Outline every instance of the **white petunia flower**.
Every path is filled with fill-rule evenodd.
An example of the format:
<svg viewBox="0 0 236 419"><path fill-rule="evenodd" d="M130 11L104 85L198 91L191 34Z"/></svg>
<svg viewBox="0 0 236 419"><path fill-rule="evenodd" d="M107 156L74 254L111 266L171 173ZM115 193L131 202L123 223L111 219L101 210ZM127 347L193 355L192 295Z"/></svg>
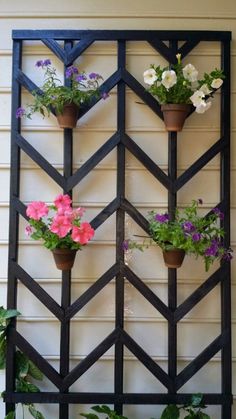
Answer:
<svg viewBox="0 0 236 419"><path fill-rule="evenodd" d="M202 114L206 112L211 106L212 103L210 101L206 102L203 99L202 102L199 106L196 107L196 112L200 114Z"/></svg>
<svg viewBox="0 0 236 419"><path fill-rule="evenodd" d="M161 82L167 90L176 84L177 80L177 78L176 74L174 70L167 70L162 73L162 82Z"/></svg>
<svg viewBox="0 0 236 419"><path fill-rule="evenodd" d="M211 84L211 87L215 89L216 89L220 88L223 83L223 80L219 78L215 79L214 79Z"/></svg>
<svg viewBox="0 0 236 419"><path fill-rule="evenodd" d="M205 95L201 90L196 90L192 96L191 95L190 99L195 107L197 107L201 105L203 101L202 99L206 96Z"/></svg>
<svg viewBox="0 0 236 419"><path fill-rule="evenodd" d="M208 95L212 92L211 91L208 87L206 83L202 85L199 90L203 92L205 96L206 95Z"/></svg>
<svg viewBox="0 0 236 419"><path fill-rule="evenodd" d="M191 64L187 64L183 69L183 74L185 79L189 80L190 82L194 82L196 81L198 76L198 72L195 67Z"/></svg>
<svg viewBox="0 0 236 419"><path fill-rule="evenodd" d="M152 68L151 68L147 70L143 73L144 81L145 83L149 85L153 85L153 84L157 79L156 71Z"/></svg>

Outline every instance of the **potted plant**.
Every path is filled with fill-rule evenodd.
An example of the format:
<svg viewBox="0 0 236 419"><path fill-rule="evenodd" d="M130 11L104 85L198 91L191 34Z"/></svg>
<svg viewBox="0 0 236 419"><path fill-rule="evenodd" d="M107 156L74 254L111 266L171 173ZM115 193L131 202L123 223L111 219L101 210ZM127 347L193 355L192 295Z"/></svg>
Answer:
<svg viewBox="0 0 236 419"><path fill-rule="evenodd" d="M168 67L161 68L160 66L151 65L151 67L143 73L145 83L149 86L148 90L157 100L161 105L162 110L167 131L181 131L186 117L191 111L191 105L193 105L197 113L203 113L210 108L211 103L208 99L214 95L215 91L221 87L224 77L223 71L217 68L208 74L205 72L203 79L198 80L198 70L192 64L188 64L183 67L181 60L181 54L176 54L177 63Z"/></svg>
<svg viewBox="0 0 236 419"><path fill-rule="evenodd" d="M186 207L182 213L176 208L174 219L171 220L170 215L166 213L159 214L154 211L149 212L148 221L149 219L149 226L150 238L162 249L165 265L170 268L179 268L182 264L185 254L195 255L197 257L202 257L204 261L206 271L208 271L211 264L216 260L230 260L232 257L232 249L225 249L222 243L222 239L224 235L224 230L217 223L223 219L224 215L218 208L214 208L209 215L205 216L198 215L198 208L202 203L202 199L198 200L193 200L190 206ZM142 250L148 243L139 244L134 241L126 240L123 244L124 250L135 248Z"/></svg>
<svg viewBox="0 0 236 419"><path fill-rule="evenodd" d="M72 268L74 263L75 257L77 250L81 250L94 236L94 230L88 222L81 222L81 218L86 210L80 207L73 209L71 205L72 201L69 195L64 195L60 194L55 199L53 205L46 205L46 203L41 201L34 201L27 206L26 213L29 218L29 225L26 226L26 234L35 240L43 240L43 245L47 248L52 251L57 268L61 270L68 270Z"/></svg>
<svg viewBox="0 0 236 419"><path fill-rule="evenodd" d="M21 107L17 109L16 116L17 118L26 117L31 118L31 115L35 112L40 112L44 118L45 113L49 116L52 111L55 111L60 128L74 128L77 122L79 109L80 105L84 104L94 97L99 96L99 81L102 80L102 76L94 72L87 74L83 71L79 71L78 67L73 65L66 69L65 76L70 82L68 86L63 85L57 75L56 70L51 64L51 60L47 59L45 60L40 60L36 62L36 67L44 70L44 82L40 90L34 91L32 92L34 99L33 103L29 105L25 108ZM103 93L102 97L105 99L109 94Z"/></svg>

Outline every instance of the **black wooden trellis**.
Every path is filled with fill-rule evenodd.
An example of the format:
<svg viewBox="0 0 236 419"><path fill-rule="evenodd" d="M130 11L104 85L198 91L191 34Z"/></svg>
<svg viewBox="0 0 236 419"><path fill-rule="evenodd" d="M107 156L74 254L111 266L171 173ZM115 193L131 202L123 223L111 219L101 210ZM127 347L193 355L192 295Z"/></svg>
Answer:
<svg viewBox="0 0 236 419"><path fill-rule="evenodd" d="M231 33L224 31L184 31L102 30L15 30L13 34L12 126L11 151L10 221L9 252L8 308L15 308L17 304L17 280L21 281L57 318L61 322L60 367L59 373L26 341L16 329L15 321L11 323L8 339L5 400L7 413L11 410L16 402L31 403L59 403L59 419L68 419L68 404L91 403L113 404L119 413L125 404L154 404L183 403L189 400L189 394L177 392L183 385L218 352L221 351L221 392L204 394L205 404L221 405L221 418L230 419L232 399L231 388L231 348L230 265L226 262L181 304L177 307L176 269L168 269L168 307L125 265L121 247L124 237L124 223L125 213L129 214L143 229L147 231L147 221L125 197L125 154L128 149L168 191L168 203L169 211L173 211L176 205L176 193L219 152L221 157L220 207L225 213L223 225L226 232L224 245L229 246L230 240L230 66L230 47ZM115 147L117 147L117 197L105 207L91 222L96 229L116 211L116 262L82 295L72 305L70 295L70 272L62 274L62 297L60 306L18 263L18 241L19 215L26 218L25 205L20 201L19 194L21 149L27 154L67 193L72 193L73 188ZM134 142L126 133L125 114L125 90L127 85L162 119L160 108L156 101L126 69L126 41L146 41L166 59L173 64L176 60L175 56L178 51L184 58L200 41L215 41L221 43L221 64L226 76L221 94L221 135L219 140L185 171L182 175L177 178L177 133L169 132L168 145L169 167L167 176ZM15 117L16 109L21 105L21 86L31 91L38 87L21 71L22 55L22 42L29 40L41 40L67 67L95 41L118 41L118 69L102 84L101 93L107 92L117 85L117 132L72 175L73 132L67 128L64 132L64 172L62 176L21 136L21 123ZM116 276L116 298L115 329L82 361L73 370L69 372L69 348L70 322L74 315L111 281ZM168 374L163 370L124 330L124 277L168 320ZM177 375L177 323L205 296L219 283L221 284L221 334L211 343L187 366ZM70 386L96 362L113 344L115 347L114 392L107 393L69 392ZM14 364L14 352L16 346L26 353L57 388L59 392L23 393L15 393ZM142 363L168 390L166 394L148 393L124 393L123 388L124 346L128 348ZM89 111L88 107L81 110L80 116ZM63 47L56 41L65 41ZM164 41L169 41L168 47Z"/></svg>

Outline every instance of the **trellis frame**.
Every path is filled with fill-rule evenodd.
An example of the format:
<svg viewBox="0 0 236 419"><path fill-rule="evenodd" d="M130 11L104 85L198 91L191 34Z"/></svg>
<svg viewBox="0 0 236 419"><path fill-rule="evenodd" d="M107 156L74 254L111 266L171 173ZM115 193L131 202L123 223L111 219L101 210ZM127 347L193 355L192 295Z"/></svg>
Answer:
<svg viewBox="0 0 236 419"><path fill-rule="evenodd" d="M221 159L220 201L218 206L226 214L222 223L225 230L225 245L229 247L230 241L230 48L231 32L223 31L184 31L102 30L17 30L13 32L12 122L11 151L10 214L8 288L7 303L8 308L17 308L17 280L21 281L61 322L60 373L56 372L52 366L16 331L16 323L12 321L8 336L7 364L6 369L6 392L4 397L7 413L14 408L15 403L59 403L59 419L69 419L68 406L72 403L97 403L114 404L116 410L121 413L124 404L153 404L184 403L189 401L189 394L177 392L181 387L220 350L222 370L221 383L221 393L204 394L205 404L221 405L222 418L231 419L232 390L231 385L231 300L230 263L225 263L181 304L177 308L177 275L175 269L168 269L168 307L124 264L124 257L121 249L124 238L124 221L126 212L147 232L148 228L147 221L125 197L125 153L128 149L168 191L168 208L171 213L176 206L176 192L220 152ZM41 287L18 263L18 246L19 214L27 219L25 205L19 200L21 167L20 162L21 149L30 156L62 189L66 193L72 193L73 188L115 147L117 147L117 197L93 219L92 224L96 230L112 213L116 212L116 263L98 279L84 294L71 305L71 279L69 271L62 274L62 295L60 306ZM126 69L126 41L146 41L172 64L176 61L175 55L178 51L184 57L201 41L215 41L221 43L221 66L226 76L221 94L221 138L182 174L177 179L177 133L172 132L168 134L168 176L132 140L125 132L125 90L127 85L162 119L162 115L158 103L138 82ZM73 131L68 129L64 130L64 175L60 175L21 135L21 122L15 118L16 109L21 105L21 86L31 91L38 87L21 71L22 55L22 43L27 40L41 40L67 67L95 41L118 41L118 70L104 82L100 93L107 92L117 85L117 131L73 176ZM69 342L71 318L107 284L116 276L116 304L115 329L82 361L69 373ZM164 372L152 359L124 330L124 277L168 320L168 373ZM177 375L177 323L205 296L219 283L221 287L221 334L187 366ZM69 393L69 387L114 344L115 356L114 392L108 393ZM151 393L123 393L124 345L128 348L167 389L168 393L161 394ZM58 392L24 393L15 392L15 379L14 354L16 346L25 353L58 388ZM80 117L90 109L86 107L80 111ZM64 50L56 41L64 41ZM73 40L80 42L73 47ZM179 41L186 41L180 48ZM169 41L169 47L162 41Z"/></svg>

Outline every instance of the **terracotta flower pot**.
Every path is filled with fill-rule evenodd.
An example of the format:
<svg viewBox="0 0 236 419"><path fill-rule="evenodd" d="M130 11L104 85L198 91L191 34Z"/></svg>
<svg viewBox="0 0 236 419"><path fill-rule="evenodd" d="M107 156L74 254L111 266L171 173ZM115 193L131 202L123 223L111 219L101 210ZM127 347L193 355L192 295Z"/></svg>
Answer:
<svg viewBox="0 0 236 419"><path fill-rule="evenodd" d="M73 267L76 254L77 250L71 249L59 249L55 248L57 249L52 250L53 255L56 265L59 270L69 270Z"/></svg>
<svg viewBox="0 0 236 419"><path fill-rule="evenodd" d="M69 103L69 104L64 105L62 113L57 113L56 118L57 116L58 123L61 128L72 128L76 127L77 122L78 118L78 114L79 110L78 106L73 103Z"/></svg>
<svg viewBox="0 0 236 419"><path fill-rule="evenodd" d="M173 250L163 251L163 256L165 265L169 268L178 268L182 265L185 255L185 251L181 249L171 249Z"/></svg>
<svg viewBox="0 0 236 419"><path fill-rule="evenodd" d="M166 126L167 131L181 131L183 127L185 120L191 109L191 105L185 104L164 104L166 105L161 105L161 109L163 113L165 126Z"/></svg>

